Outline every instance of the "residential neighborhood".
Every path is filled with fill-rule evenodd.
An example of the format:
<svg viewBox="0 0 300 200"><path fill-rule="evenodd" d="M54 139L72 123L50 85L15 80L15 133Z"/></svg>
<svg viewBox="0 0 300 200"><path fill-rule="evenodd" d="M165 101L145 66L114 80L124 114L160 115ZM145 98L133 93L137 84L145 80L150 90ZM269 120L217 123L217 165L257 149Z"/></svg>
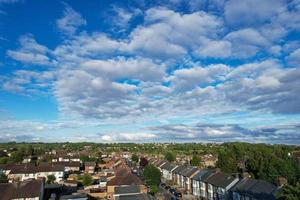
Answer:
<svg viewBox="0 0 300 200"><path fill-rule="evenodd" d="M276 199L276 196L281 190L288 183L286 178L280 177L279 182L277 183L255 178L248 173L241 173L237 172L227 173L218 168L219 163L211 163L207 168L206 157L217 157L212 154L204 154L197 159L195 156L178 156L170 152L163 154L156 154L126 151L115 151L106 147L102 148L101 156L89 147L84 147L84 151L80 150L60 150L60 156L58 156L54 149L40 153L36 154L37 150L33 146L28 146L33 155L30 156L38 158L28 162L28 154L19 158L20 163L10 163L0 164L0 173L2 178L0 185L0 200L19 199L74 199L83 200L88 199L131 200L178 199L195 200L199 199L216 200L245 200L243 199L269 200ZM2 149L2 155L1 159L7 162L20 152L17 147L13 149ZM237 162L237 168L242 166Z"/></svg>

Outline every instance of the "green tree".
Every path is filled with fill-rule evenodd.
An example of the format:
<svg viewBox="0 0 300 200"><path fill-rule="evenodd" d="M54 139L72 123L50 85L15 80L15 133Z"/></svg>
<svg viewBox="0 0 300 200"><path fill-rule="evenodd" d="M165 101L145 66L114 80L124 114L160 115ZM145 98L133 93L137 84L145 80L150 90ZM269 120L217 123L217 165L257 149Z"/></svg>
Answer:
<svg viewBox="0 0 300 200"><path fill-rule="evenodd" d="M53 175L48 175L47 178L47 183L50 184L54 183L56 179L57 178Z"/></svg>
<svg viewBox="0 0 300 200"><path fill-rule="evenodd" d="M7 176L3 173L1 173L0 176L0 183L7 183L8 181L8 180Z"/></svg>
<svg viewBox="0 0 300 200"><path fill-rule="evenodd" d="M151 185L150 187L150 191L154 193L157 193L158 191L158 186L156 185Z"/></svg>
<svg viewBox="0 0 300 200"><path fill-rule="evenodd" d="M284 186L278 193L276 196L277 199L282 200L299 200L300 198L300 185L299 182L296 186L288 185Z"/></svg>
<svg viewBox="0 0 300 200"><path fill-rule="evenodd" d="M90 160L89 156L83 155L81 157L80 155L80 160L83 162L89 162Z"/></svg>
<svg viewBox="0 0 300 200"><path fill-rule="evenodd" d="M92 185L93 181L92 176L91 175L86 173L86 175L85 173L82 177L82 182L84 186L88 186Z"/></svg>
<svg viewBox="0 0 300 200"><path fill-rule="evenodd" d="M145 168L143 173L146 179L147 184L151 186L157 185L156 186L160 183L161 178L161 174L160 170L153 165L152 164L148 164Z"/></svg>
<svg viewBox="0 0 300 200"><path fill-rule="evenodd" d="M201 164L201 160L199 156L193 155L192 159L191 160L191 165L194 166L199 166Z"/></svg>
<svg viewBox="0 0 300 200"><path fill-rule="evenodd" d="M171 162L175 161L176 157L175 153L171 152L166 152L165 155L165 159L169 161L170 162Z"/></svg>
<svg viewBox="0 0 300 200"><path fill-rule="evenodd" d="M23 161L24 151L20 150L17 151L13 153L12 153L11 157L10 157L8 162L11 163L19 163Z"/></svg>
<svg viewBox="0 0 300 200"><path fill-rule="evenodd" d="M139 157L135 154L133 154L132 157L132 161L137 162L139 161Z"/></svg>

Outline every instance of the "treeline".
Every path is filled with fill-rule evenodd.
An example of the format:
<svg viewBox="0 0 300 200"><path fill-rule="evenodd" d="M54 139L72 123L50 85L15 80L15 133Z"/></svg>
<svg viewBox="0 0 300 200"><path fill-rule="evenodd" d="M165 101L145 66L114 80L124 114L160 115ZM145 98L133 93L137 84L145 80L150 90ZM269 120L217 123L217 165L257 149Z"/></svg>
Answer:
<svg viewBox="0 0 300 200"><path fill-rule="evenodd" d="M260 144L238 143L225 143L219 151L218 156L217 167L221 169L222 171L230 173L240 173L245 172L250 174L254 178L266 180L271 182L276 183L279 177L285 177L291 185L295 185L299 182L300 178L300 166L294 157L290 155L290 152L297 150L299 150L299 146L275 145Z"/></svg>

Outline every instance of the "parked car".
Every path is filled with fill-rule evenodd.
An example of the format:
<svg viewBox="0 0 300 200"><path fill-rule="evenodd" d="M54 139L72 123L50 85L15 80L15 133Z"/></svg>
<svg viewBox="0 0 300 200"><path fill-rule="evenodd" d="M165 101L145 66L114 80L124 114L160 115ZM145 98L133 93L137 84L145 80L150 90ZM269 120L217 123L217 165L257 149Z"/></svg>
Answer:
<svg viewBox="0 0 300 200"><path fill-rule="evenodd" d="M176 193L176 189L172 188L170 188L169 191L170 193L175 194Z"/></svg>
<svg viewBox="0 0 300 200"><path fill-rule="evenodd" d="M173 194L177 197L181 197L180 198L182 197L182 193L180 192L176 192Z"/></svg>

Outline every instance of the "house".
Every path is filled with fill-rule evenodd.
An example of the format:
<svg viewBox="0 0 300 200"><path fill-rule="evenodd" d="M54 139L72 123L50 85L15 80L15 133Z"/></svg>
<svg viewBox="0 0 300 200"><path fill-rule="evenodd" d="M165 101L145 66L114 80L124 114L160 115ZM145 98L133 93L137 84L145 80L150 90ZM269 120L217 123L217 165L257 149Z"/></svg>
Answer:
<svg viewBox="0 0 300 200"><path fill-rule="evenodd" d="M167 162L168 161L163 160L159 160L153 164L155 165L155 166L160 169L161 172L162 170L161 171L161 166Z"/></svg>
<svg viewBox="0 0 300 200"><path fill-rule="evenodd" d="M65 172L79 172L80 170L80 162L74 162L70 161L72 162L60 162L53 164L56 165L60 165L64 167Z"/></svg>
<svg viewBox="0 0 300 200"><path fill-rule="evenodd" d="M27 165L19 166L17 165L12 167L10 172L8 175L9 180L12 181L22 181L30 179L46 178L50 175L54 175L55 177L56 182L60 182L63 178L64 174L64 167L60 165L41 165L37 166L31 165Z"/></svg>
<svg viewBox="0 0 300 200"><path fill-rule="evenodd" d="M232 192L232 199L235 200L242 200L246 199L251 200L274 200L276 199L274 194L277 190L276 186L268 182L261 180L251 179L249 178L245 178L241 180L233 187L229 190Z"/></svg>
<svg viewBox="0 0 300 200"><path fill-rule="evenodd" d="M207 189L207 199L210 200L214 200L216 199L221 200L225 200L230 199L229 193L229 189L233 187L239 180L239 178L238 177L234 175L228 174L221 172L217 172L215 173L206 179Z"/></svg>
<svg viewBox="0 0 300 200"><path fill-rule="evenodd" d="M145 193L142 193L140 187L139 187L135 185L131 185L127 186L123 186L115 187L114 198L116 200L147 200L149 199Z"/></svg>
<svg viewBox="0 0 300 200"><path fill-rule="evenodd" d="M150 199L146 194L140 193L140 194L124 195L115 197L115 200L150 200Z"/></svg>
<svg viewBox="0 0 300 200"><path fill-rule="evenodd" d="M124 186L118 186L114 188L114 200L115 198L115 197L120 196L132 195L136 194L140 194L141 192L140 193L140 188L136 185L128 185Z"/></svg>
<svg viewBox="0 0 300 200"><path fill-rule="evenodd" d="M25 156L23 159L22 163L26 163L24 164L29 163L30 163L37 160L37 156Z"/></svg>
<svg viewBox="0 0 300 200"><path fill-rule="evenodd" d="M115 192L115 187L123 186L127 186L134 185L139 187L141 192L147 192L147 188L143 185L143 183L140 178L135 175L131 173L130 169L124 168L123 167L119 169L115 173L115 177L111 179L107 182L107 191L108 199L113 199L113 196Z"/></svg>
<svg viewBox="0 0 300 200"><path fill-rule="evenodd" d="M93 174L95 171L96 163L94 162L86 162L84 163L85 167L85 172L88 173Z"/></svg>
<svg viewBox="0 0 300 200"><path fill-rule="evenodd" d="M216 163L218 160L217 156L215 156L211 154L207 154L203 156L202 155L201 159L204 166L205 167L215 167Z"/></svg>
<svg viewBox="0 0 300 200"><path fill-rule="evenodd" d="M16 168L18 167L23 168L24 166L24 164L0 164L0 174L3 173L7 176L8 176L8 175L12 169L12 168Z"/></svg>
<svg viewBox="0 0 300 200"><path fill-rule="evenodd" d="M77 193L79 194L64 195L60 197L60 200L88 200L88 195L84 193Z"/></svg>
<svg viewBox="0 0 300 200"><path fill-rule="evenodd" d="M164 180L165 181L171 181L172 179L172 174L173 170L177 168L178 166L175 165L168 162L167 162L161 166L162 173L162 177Z"/></svg>
<svg viewBox="0 0 300 200"><path fill-rule="evenodd" d="M172 180L175 184L180 185L181 185L180 180L181 182L180 174L178 173L182 173L180 172L186 169L186 166L182 165L181 165L179 166L175 169L173 170L172 175Z"/></svg>
<svg viewBox="0 0 300 200"><path fill-rule="evenodd" d="M44 185L42 181L40 180L28 180L30 181L26 181L17 183L1 183L0 186L0 200L18 200L20 199L41 200L43 199L44 191Z"/></svg>
<svg viewBox="0 0 300 200"><path fill-rule="evenodd" d="M190 193L191 193L192 189L191 190L192 186L192 180L191 178L199 171L198 168L194 167L187 167L186 169L179 172L180 186L185 192Z"/></svg>
<svg viewBox="0 0 300 200"><path fill-rule="evenodd" d="M107 181L107 177L103 176L102 176L100 177L99 178L99 186L102 187L106 187L108 179Z"/></svg>
<svg viewBox="0 0 300 200"><path fill-rule="evenodd" d="M216 173L216 171L211 169L204 169L202 170L201 170L192 177L192 194L197 197L205 199L207 197L206 186L206 179L215 173Z"/></svg>

